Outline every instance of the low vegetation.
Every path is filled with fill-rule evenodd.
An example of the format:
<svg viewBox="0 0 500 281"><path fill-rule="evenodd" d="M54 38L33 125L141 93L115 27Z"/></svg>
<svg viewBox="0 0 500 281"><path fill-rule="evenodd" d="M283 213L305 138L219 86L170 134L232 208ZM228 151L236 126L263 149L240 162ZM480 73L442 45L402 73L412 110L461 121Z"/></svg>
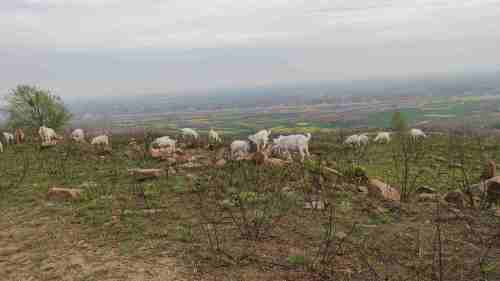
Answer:
<svg viewBox="0 0 500 281"><path fill-rule="evenodd" d="M422 141L416 150L403 149L397 139L389 144L372 144L360 147L350 147L342 144L348 131L313 135L310 145L311 158L282 167L261 166L249 161L229 161L222 167L213 164L224 155L220 148L227 148L230 139L208 151L202 143L184 151L196 157L193 165L156 160L143 153L131 158L129 139L134 136L139 148L156 135L112 136L112 151L98 151L86 144L66 142L44 149L33 143L7 146L0 159L0 206L4 215L0 222L1 227L10 227L30 221L34 223L42 218L52 234L39 248L33 248L30 262L41 265L29 269L29 275L37 280L62 279L61 271L46 269L42 252L72 235L96 248L117 252L121 256L139 259L157 260L165 256L176 258L174 267L182 269L177 273L187 280L498 280L500 276L500 221L498 217L498 202L488 203L484 197L464 196L463 206L436 199L459 189L464 195L470 186L481 181L484 163L490 159L498 159L498 139L459 135L434 135ZM402 202L389 201L367 195L367 179L376 177L401 190ZM82 191L81 197L72 201L53 201L46 197L50 187L76 188ZM159 177L144 179L130 176L127 170L136 168L158 168L167 172ZM113 272L92 271L84 276L74 273L72 280L112 280ZM17 267L0 259L0 267L11 268L4 276L14 278ZM438 195L425 198L419 195L421 188Z"/></svg>

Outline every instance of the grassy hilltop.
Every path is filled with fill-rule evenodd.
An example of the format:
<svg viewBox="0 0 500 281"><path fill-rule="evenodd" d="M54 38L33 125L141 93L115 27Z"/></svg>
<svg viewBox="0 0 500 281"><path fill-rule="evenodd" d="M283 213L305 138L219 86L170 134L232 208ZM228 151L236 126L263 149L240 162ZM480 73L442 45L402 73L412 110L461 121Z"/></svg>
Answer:
<svg viewBox="0 0 500 281"><path fill-rule="evenodd" d="M229 162L221 168L212 163L223 156L219 148L211 151L201 146L184 150L197 158L192 165L156 160L142 154L127 156L129 135L115 135L112 139L112 153L101 155L92 147L67 142L48 149L41 149L34 143L6 147L1 159L0 204L3 216L0 222L0 275L7 280L126 280L378 280L497 280L500 276L500 222L491 206L485 208L482 200L471 204L466 196L464 207L419 197L417 188L430 187L440 196L455 190L465 191L468 186L479 182L485 160L499 158L498 138L434 135L423 141L414 153L410 164L407 200L399 204L368 196L364 191L365 177L377 177L395 187L401 187L401 163L395 163L396 144L371 144L363 149L353 149L342 145L343 135L352 131L330 131L313 135L310 148L313 158L303 164L296 163L283 167L257 166L252 162ZM54 202L46 198L47 190L53 186L83 189L82 198L74 202ZM128 168L160 168L169 172L157 179L140 181L128 175ZM337 170L343 176L327 173L325 167ZM143 136L135 135L141 148L144 142Z"/></svg>

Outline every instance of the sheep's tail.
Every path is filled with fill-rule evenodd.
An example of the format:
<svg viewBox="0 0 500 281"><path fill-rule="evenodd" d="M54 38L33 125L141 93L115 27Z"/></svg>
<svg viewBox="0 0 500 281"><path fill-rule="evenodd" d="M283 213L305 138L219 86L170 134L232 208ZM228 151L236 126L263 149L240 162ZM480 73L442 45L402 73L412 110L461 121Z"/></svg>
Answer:
<svg viewBox="0 0 500 281"><path fill-rule="evenodd" d="M308 142L310 140L312 136L311 133L307 133L306 136Z"/></svg>

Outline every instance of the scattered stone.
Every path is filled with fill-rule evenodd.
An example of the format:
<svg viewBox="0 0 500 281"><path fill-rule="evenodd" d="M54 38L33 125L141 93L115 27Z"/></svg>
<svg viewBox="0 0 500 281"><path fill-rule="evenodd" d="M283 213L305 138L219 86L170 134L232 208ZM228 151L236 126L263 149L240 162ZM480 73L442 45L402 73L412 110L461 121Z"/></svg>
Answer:
<svg viewBox="0 0 500 281"><path fill-rule="evenodd" d="M160 169L128 169L129 176L130 175L141 179L154 178L158 178L164 175L164 170Z"/></svg>
<svg viewBox="0 0 500 281"><path fill-rule="evenodd" d="M488 180L486 184L487 198L488 201L491 202L495 202L500 200L500 176L496 176Z"/></svg>
<svg viewBox="0 0 500 281"><path fill-rule="evenodd" d="M422 187L417 188L415 192L418 194L432 194L436 193L436 190L433 188L426 186L420 186Z"/></svg>
<svg viewBox="0 0 500 281"><path fill-rule="evenodd" d="M50 141L42 142L41 145L42 148L47 148L52 147L57 145L58 141L56 140L52 140Z"/></svg>
<svg viewBox="0 0 500 281"><path fill-rule="evenodd" d="M364 186L357 186L357 191L361 193L366 194L369 192L368 187Z"/></svg>
<svg viewBox="0 0 500 281"><path fill-rule="evenodd" d="M325 203L323 201L319 200L315 200L310 202L305 202L304 207L306 209L315 209L320 210L325 208Z"/></svg>
<svg viewBox="0 0 500 281"><path fill-rule="evenodd" d="M368 184L368 191L370 195L376 197L398 202L402 199L401 198L400 192L396 189L381 181L377 179L369 179Z"/></svg>
<svg viewBox="0 0 500 281"><path fill-rule="evenodd" d="M322 166L322 176L329 181L334 182L338 179L338 178L343 177L342 173L332 168L326 167L327 166Z"/></svg>
<svg viewBox="0 0 500 281"><path fill-rule="evenodd" d="M215 162L215 166L220 168L221 167L225 166L226 164L226 160L222 159L219 159L219 160Z"/></svg>
<svg viewBox="0 0 500 281"><path fill-rule="evenodd" d="M340 240L342 240L346 238L347 236L347 234L346 233L341 231L337 231L335 234L335 237Z"/></svg>
<svg viewBox="0 0 500 281"><path fill-rule="evenodd" d="M189 162L186 163L180 166L182 168L186 168L190 169L195 168L199 168L203 167L203 165L199 163Z"/></svg>
<svg viewBox="0 0 500 281"><path fill-rule="evenodd" d="M270 166L279 167L283 167L287 164L290 163L286 161L281 159L275 158L266 158L264 161L265 164Z"/></svg>
<svg viewBox="0 0 500 281"><path fill-rule="evenodd" d="M58 188L60 187L51 187L48 192L47 195L47 199L53 201L76 201L81 199L82 194L82 190L80 189Z"/></svg>
<svg viewBox="0 0 500 281"><path fill-rule="evenodd" d="M446 194L444 198L445 201L458 207L459 208L463 208L465 205L465 198L463 193L459 191L451 191Z"/></svg>
<svg viewBox="0 0 500 281"><path fill-rule="evenodd" d="M436 194L426 193L422 193L418 195L417 200L419 202L433 202L437 200L438 199L438 195Z"/></svg>

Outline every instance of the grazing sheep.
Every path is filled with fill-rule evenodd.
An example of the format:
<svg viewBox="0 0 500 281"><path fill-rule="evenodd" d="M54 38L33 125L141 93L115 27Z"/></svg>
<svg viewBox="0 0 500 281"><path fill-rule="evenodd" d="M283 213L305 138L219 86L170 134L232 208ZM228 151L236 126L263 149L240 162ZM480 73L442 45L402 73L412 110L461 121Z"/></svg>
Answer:
<svg viewBox="0 0 500 281"><path fill-rule="evenodd" d="M419 138L426 138L426 135L422 130L414 128L410 130L410 136L416 139Z"/></svg>
<svg viewBox="0 0 500 281"><path fill-rule="evenodd" d="M172 139L168 136L162 136L164 137L160 137L154 140L150 145L153 148L158 148L168 153L174 153L176 150L176 140Z"/></svg>
<svg viewBox="0 0 500 281"><path fill-rule="evenodd" d="M374 141L378 143L389 143L391 140L391 136L389 132L379 132L375 138Z"/></svg>
<svg viewBox="0 0 500 281"><path fill-rule="evenodd" d="M96 145L109 146L109 136L107 135L99 135L101 136L94 137L91 142L92 145Z"/></svg>
<svg viewBox="0 0 500 281"><path fill-rule="evenodd" d="M281 136L278 138L273 140L275 148L278 150L279 154L283 154L286 153L290 154L292 152L298 152L301 157L301 161L304 161L305 156L310 156L308 145L311 138L311 134L307 133L306 135L297 135Z"/></svg>
<svg viewBox="0 0 500 281"><path fill-rule="evenodd" d="M200 137L199 136L198 133L194 130L190 128L183 128L182 130L181 128L182 135L185 139L186 138L190 137L196 140Z"/></svg>
<svg viewBox="0 0 500 281"><path fill-rule="evenodd" d="M21 128L17 128L15 131L14 135L15 135L16 144L21 144L23 143L25 139L25 135L22 129Z"/></svg>
<svg viewBox="0 0 500 281"><path fill-rule="evenodd" d="M60 139L60 138L55 132L52 128L47 128L49 127L42 126L41 128L40 126L38 133L42 141L42 144L50 144L53 140Z"/></svg>
<svg viewBox="0 0 500 281"><path fill-rule="evenodd" d="M208 135L209 139L209 142L220 143L221 143L221 139L218 133L212 129L211 128Z"/></svg>
<svg viewBox="0 0 500 281"><path fill-rule="evenodd" d="M271 133L271 130L262 130L257 133L248 137L248 139L254 143L257 147L257 151L260 151L261 149L265 149L266 146L269 141L269 137Z"/></svg>
<svg viewBox="0 0 500 281"><path fill-rule="evenodd" d="M248 141L236 140L232 142L230 146L231 152L231 156L233 159L237 159L237 157L243 157L247 155L250 151L250 144Z"/></svg>
<svg viewBox="0 0 500 281"><path fill-rule="evenodd" d="M78 142L85 142L85 137L84 130L82 129L76 129L71 133L71 137L73 141Z"/></svg>
<svg viewBox="0 0 500 281"><path fill-rule="evenodd" d="M358 146L367 145L369 142L369 138L366 133L358 135L356 134L355 134L348 137L348 138L343 142L348 145Z"/></svg>
<svg viewBox="0 0 500 281"><path fill-rule="evenodd" d="M362 145L366 145L368 144L370 140L367 134L366 133L362 133L364 134L359 135L359 141L361 144Z"/></svg>
<svg viewBox="0 0 500 281"><path fill-rule="evenodd" d="M14 135L11 133L7 132L3 132L3 136L5 140L6 144L13 144L14 142Z"/></svg>

